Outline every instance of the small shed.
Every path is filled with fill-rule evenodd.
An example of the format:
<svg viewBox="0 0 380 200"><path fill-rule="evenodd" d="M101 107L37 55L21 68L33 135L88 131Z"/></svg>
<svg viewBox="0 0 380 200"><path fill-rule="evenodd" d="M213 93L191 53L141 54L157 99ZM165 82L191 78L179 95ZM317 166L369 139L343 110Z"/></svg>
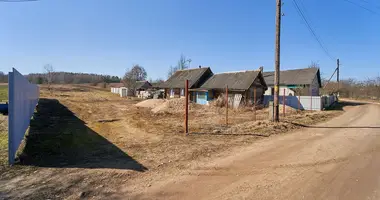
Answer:
<svg viewBox="0 0 380 200"><path fill-rule="evenodd" d="M238 105L243 102L246 105L250 105L254 104L254 91L256 88L256 103L262 103L264 93L267 88L266 84L261 71L259 70L248 70L250 71L230 72L215 74L204 83L198 88L193 90L197 92L196 95L196 102L200 104L208 104L208 102L219 97L220 95L224 94L227 86L228 86L229 98L233 98L239 101Z"/></svg>

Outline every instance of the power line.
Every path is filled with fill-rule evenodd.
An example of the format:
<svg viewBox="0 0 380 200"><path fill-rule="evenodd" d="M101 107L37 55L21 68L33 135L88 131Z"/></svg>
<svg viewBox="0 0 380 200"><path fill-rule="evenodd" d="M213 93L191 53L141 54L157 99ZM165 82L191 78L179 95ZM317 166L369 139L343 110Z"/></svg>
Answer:
<svg viewBox="0 0 380 200"><path fill-rule="evenodd" d="M369 4L373 4L375 8L380 9L380 6L377 5L368 1L369 0L361 0L361 1L366 3Z"/></svg>
<svg viewBox="0 0 380 200"><path fill-rule="evenodd" d="M358 7L368 11L369 12L373 13L374 14L378 14L378 13L361 5L357 3L350 0L342 0L345 1L354 5Z"/></svg>
<svg viewBox="0 0 380 200"><path fill-rule="evenodd" d="M307 20L308 20L312 27L314 27L311 19L309 15L308 14L306 7L304 5L302 0L300 0L299 3L301 5L301 9L303 9L303 12Z"/></svg>
<svg viewBox="0 0 380 200"><path fill-rule="evenodd" d="M0 2L11 3L15 3L28 2L32 2L37 1L39 0L0 0Z"/></svg>
<svg viewBox="0 0 380 200"><path fill-rule="evenodd" d="M331 55L327 49L323 44L321 40L317 35L306 18L303 12L300 8L296 0L293 0L293 4L295 7L297 11L300 16L304 21L311 34L312 34L322 49L325 53L330 59L335 61L335 59Z"/></svg>

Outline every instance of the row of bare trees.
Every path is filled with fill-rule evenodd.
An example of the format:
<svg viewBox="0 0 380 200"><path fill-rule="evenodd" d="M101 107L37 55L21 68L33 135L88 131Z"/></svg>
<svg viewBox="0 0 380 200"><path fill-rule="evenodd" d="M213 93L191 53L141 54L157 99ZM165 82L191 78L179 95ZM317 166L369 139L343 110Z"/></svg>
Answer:
<svg viewBox="0 0 380 200"><path fill-rule="evenodd" d="M104 75L94 74L81 73L63 72L53 72L49 73L34 73L26 75L26 76L30 82L38 84L46 84L50 83L55 84L71 84L92 83L99 83L103 82L108 83L118 83L122 80L119 77L115 76Z"/></svg>
<svg viewBox="0 0 380 200"><path fill-rule="evenodd" d="M342 97L346 98L363 99L369 99L380 100L380 76L372 78L370 78L360 81L353 79L340 80L339 87L337 82L331 82L323 89L323 93L335 93L339 92L341 98Z"/></svg>

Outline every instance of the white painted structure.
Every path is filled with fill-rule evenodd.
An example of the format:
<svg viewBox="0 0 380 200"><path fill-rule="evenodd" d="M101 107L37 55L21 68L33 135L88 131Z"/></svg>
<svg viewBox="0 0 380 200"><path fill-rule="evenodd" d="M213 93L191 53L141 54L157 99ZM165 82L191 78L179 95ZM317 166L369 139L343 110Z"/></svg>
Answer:
<svg viewBox="0 0 380 200"><path fill-rule="evenodd" d="M128 89L128 88L125 87L115 88L112 87L111 89L111 93L114 93L120 95L120 97L134 96L133 91Z"/></svg>
<svg viewBox="0 0 380 200"><path fill-rule="evenodd" d="M330 96L285 96L285 104L295 109L308 110L320 111L330 106L335 102L337 101L337 97L332 95ZM265 95L264 98L264 105L268 105L269 101L273 101L273 96ZM280 95L279 102L282 106L283 104L283 96Z"/></svg>
<svg viewBox="0 0 380 200"><path fill-rule="evenodd" d="M285 91L285 95L288 96L294 96L295 92L291 89L285 86L280 86L280 91L279 89L280 95L283 95L284 93L284 89ZM275 95L271 92L273 92L273 87L267 87L269 88L265 91L264 95Z"/></svg>
<svg viewBox="0 0 380 200"><path fill-rule="evenodd" d="M8 77L9 77L8 89L9 93L8 117L8 158L9 164L13 164L15 160L16 152L21 142L24 138L25 133L29 126L31 117L33 116L34 110L38 103L39 97L39 88L37 85L29 83L29 81L21 74L17 70L13 68L13 71L9 73Z"/></svg>

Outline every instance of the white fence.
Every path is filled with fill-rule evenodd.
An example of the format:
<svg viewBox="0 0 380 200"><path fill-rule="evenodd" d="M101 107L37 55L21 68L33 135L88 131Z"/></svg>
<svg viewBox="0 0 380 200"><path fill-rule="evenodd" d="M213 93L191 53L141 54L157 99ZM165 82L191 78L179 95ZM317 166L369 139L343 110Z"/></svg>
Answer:
<svg viewBox="0 0 380 200"><path fill-rule="evenodd" d="M27 79L15 69L13 67L13 71L9 73L9 77L8 90L9 94L8 117L8 156L9 164L13 164L15 160L16 152L20 144L24 137L25 133L29 126L31 117L33 116L34 110L38 102L39 96L39 88L37 85L29 83Z"/></svg>
<svg viewBox="0 0 380 200"><path fill-rule="evenodd" d="M285 103L286 105L296 109L307 110L312 110L319 111L329 107L330 106L335 102L337 101L337 100L336 96L289 96L285 96ZM273 96L269 95L265 95L264 98L264 105L268 105L269 101L273 101ZM283 104L283 96L280 96L279 100L280 104Z"/></svg>

